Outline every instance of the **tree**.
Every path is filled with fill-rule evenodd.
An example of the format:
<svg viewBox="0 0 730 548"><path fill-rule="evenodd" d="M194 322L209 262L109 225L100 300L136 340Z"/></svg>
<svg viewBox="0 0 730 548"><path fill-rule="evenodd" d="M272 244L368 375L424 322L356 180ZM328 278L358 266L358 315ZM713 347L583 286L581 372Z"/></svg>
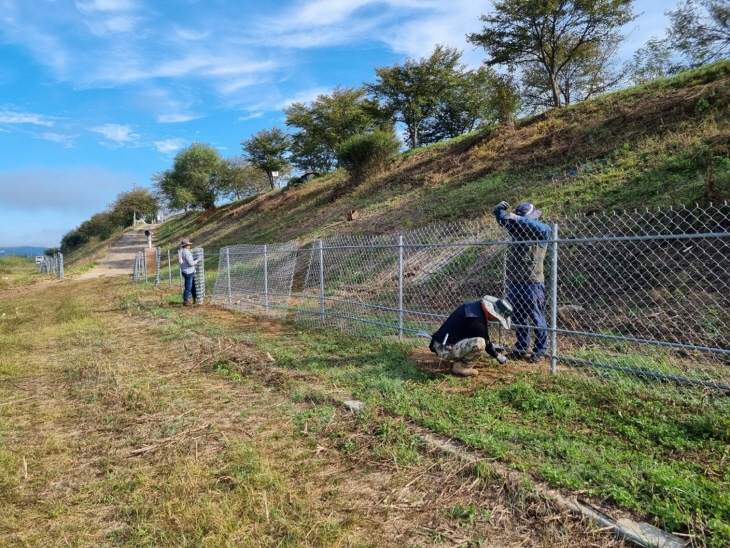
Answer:
<svg viewBox="0 0 730 548"><path fill-rule="evenodd" d="M730 0L687 0L675 10L666 12L670 19L670 26L668 34L671 45L682 53L689 61L691 66L698 66L718 59L727 57L730 52Z"/></svg>
<svg viewBox="0 0 730 548"><path fill-rule="evenodd" d="M243 156L238 156L223 160L220 173L221 183L222 189L229 193L237 200L245 197L254 196L263 192L267 189L269 181L267 175L259 169L248 163Z"/></svg>
<svg viewBox="0 0 730 548"><path fill-rule="evenodd" d="M291 146L293 163L301 168L319 171L329 171L332 165L340 166L336 151L339 145L351 136L372 131L380 122L372 115L372 111L369 107L365 88L342 88L338 85L330 95L321 94L309 105L300 102L294 103L284 110L287 127L295 127L301 129L292 138Z"/></svg>
<svg viewBox="0 0 730 548"><path fill-rule="evenodd" d="M119 222L122 218L117 217L112 211L93 214L90 219L81 223L77 229L78 232L88 239L95 238L102 240L109 238L116 230L125 226Z"/></svg>
<svg viewBox="0 0 730 548"><path fill-rule="evenodd" d="M469 42L485 49L490 58L485 61L487 65L541 67L548 82L553 106L561 107L564 103L560 85L561 75L571 63L592 48L598 51L608 43L616 39L618 29L636 18L632 10L632 0L496 0L494 4L494 13L481 16L480 20L487 24L480 33L471 33L466 37Z"/></svg>
<svg viewBox="0 0 730 548"><path fill-rule="evenodd" d="M450 94L457 84L463 68L459 63L461 52L448 46L437 45L431 57L415 60L408 57L402 66L397 64L392 67L376 68L376 81L372 83L365 83L365 87L374 99L381 102L382 107L395 122L403 123L406 127L408 145L412 148L418 147L421 142L419 134L422 124L437 113L443 104L449 100Z"/></svg>
<svg viewBox="0 0 730 548"><path fill-rule="evenodd" d="M290 166L285 156L289 150L290 143L290 139L289 135L279 128L275 127L270 130L262 130L258 132L249 139L241 142L242 148L245 154L245 159L252 165L265 172L268 178L271 191L275 188L274 172L283 171L288 170Z"/></svg>
<svg viewBox="0 0 730 548"><path fill-rule="evenodd" d="M209 145L197 142L178 152L174 159L173 168L153 175L152 180L156 181L156 187L172 209L185 209L198 206L208 210L214 208L221 184L219 174L222 159L218 151Z"/></svg>
<svg viewBox="0 0 730 548"><path fill-rule="evenodd" d="M634 85L644 84L656 79L671 76L681 71L683 67L673 61L674 53L672 49L667 45L665 40L653 37L647 41L644 47L637 50L630 61L625 64L624 71L629 79Z"/></svg>
<svg viewBox="0 0 730 548"><path fill-rule="evenodd" d="M497 121L497 115L491 106L491 95L494 90L495 81L499 77L492 68L480 67L476 70L460 72L454 77L453 86L445 95L439 108L432 117L425 122L421 132L420 140L422 144L427 144L458 136L472 131L481 125Z"/></svg>
<svg viewBox="0 0 730 548"><path fill-rule="evenodd" d="M118 227L132 226L134 217L140 218L146 216L155 216L159 209L159 204L157 198L147 189L134 189L134 190L118 194L116 200L111 206L110 220ZM102 216L97 219L99 224L103 223L103 218L104 214L96 214Z"/></svg>
<svg viewBox="0 0 730 548"><path fill-rule="evenodd" d="M618 69L615 56L623 37L616 33L607 38L600 46L589 44L579 50L558 74L558 84L562 104L566 105L588 99L592 97L612 90L621 82L624 76ZM551 81L541 64L533 63L523 67L521 78L522 86L522 93L526 107L535 112L554 106Z"/></svg>
<svg viewBox="0 0 730 548"><path fill-rule="evenodd" d="M518 87L512 74L496 74L492 80L488 97L488 108L498 122L503 125L510 127L514 125L514 121L515 115L519 112L522 107L522 100L520 96Z"/></svg>

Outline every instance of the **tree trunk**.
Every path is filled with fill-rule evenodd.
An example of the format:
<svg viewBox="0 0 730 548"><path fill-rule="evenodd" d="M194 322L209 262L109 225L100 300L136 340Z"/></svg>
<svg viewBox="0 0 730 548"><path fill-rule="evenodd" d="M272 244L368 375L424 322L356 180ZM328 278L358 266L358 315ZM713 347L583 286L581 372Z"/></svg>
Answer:
<svg viewBox="0 0 730 548"><path fill-rule="evenodd" d="M554 106L558 108L562 107L561 92L556 73L549 71L549 75L551 84Z"/></svg>

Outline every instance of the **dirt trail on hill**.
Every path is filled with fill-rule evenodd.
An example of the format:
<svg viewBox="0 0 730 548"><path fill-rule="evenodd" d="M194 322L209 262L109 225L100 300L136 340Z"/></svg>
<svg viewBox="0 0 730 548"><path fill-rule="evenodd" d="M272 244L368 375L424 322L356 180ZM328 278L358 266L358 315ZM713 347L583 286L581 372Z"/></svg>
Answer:
<svg viewBox="0 0 730 548"><path fill-rule="evenodd" d="M135 258L135 253L147 249L147 238L144 234L144 230L149 227L143 226L126 234L119 240L113 244L104 257L99 260L97 266L87 272L79 275L77 279L90 279L104 277L111 277L132 276L134 270Z"/></svg>

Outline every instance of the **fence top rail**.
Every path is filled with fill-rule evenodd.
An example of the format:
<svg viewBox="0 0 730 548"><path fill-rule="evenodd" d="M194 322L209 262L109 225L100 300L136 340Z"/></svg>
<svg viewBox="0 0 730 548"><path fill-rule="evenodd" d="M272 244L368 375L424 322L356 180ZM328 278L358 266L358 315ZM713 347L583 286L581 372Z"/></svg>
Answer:
<svg viewBox="0 0 730 548"><path fill-rule="evenodd" d="M266 249L265 254L281 253L308 252L318 250L359 249L387 249L410 248L460 247L501 245L516 243L574 243L597 242L636 241L681 240L716 238L730 238L730 232L709 232L711 233L650 235L590 237L584 238L553 238L546 240L502 240L441 243L412 243L341 245L330 245L319 247L314 247L282 250ZM263 255L265 250L241 252L228 252L229 256ZM222 253L205 253L206 256L218 256Z"/></svg>

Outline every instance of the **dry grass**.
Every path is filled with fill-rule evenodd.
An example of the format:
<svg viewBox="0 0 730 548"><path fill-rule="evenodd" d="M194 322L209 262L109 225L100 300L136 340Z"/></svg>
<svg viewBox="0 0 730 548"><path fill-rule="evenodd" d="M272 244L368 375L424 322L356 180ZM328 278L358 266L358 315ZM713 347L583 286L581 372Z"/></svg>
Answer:
<svg viewBox="0 0 730 548"><path fill-rule="evenodd" d="M621 544L555 508L527 482L503 475L486 464L471 468L415 442L413 427L374 408L357 417L335 403L346 395L323 385L305 372L276 368L264 350L244 341L219 335L221 328L268 329L275 338L281 324L257 322L216 309L181 310L167 301L168 290L143 290L120 280L52 282L22 293L2 292L0 314L19 309L17 318L0 323L0 340L3 350L0 372L0 546L616 546Z"/></svg>

